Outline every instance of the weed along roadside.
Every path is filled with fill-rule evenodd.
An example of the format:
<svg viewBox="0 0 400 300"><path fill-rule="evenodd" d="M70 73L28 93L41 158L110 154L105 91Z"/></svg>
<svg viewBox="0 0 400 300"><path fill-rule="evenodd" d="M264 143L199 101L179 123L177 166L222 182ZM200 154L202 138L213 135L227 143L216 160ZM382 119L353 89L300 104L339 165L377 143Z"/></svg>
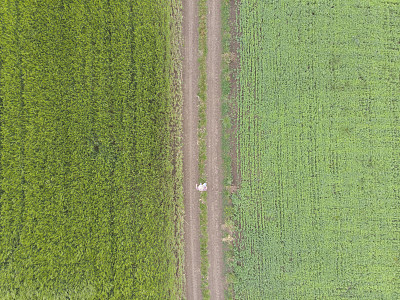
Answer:
<svg viewBox="0 0 400 300"><path fill-rule="evenodd" d="M208 182L206 170L207 152L207 117L206 113L207 109L207 71L206 60L208 51L207 44L207 10L207 0L199 0L198 4L199 18L198 28L199 38L199 77L198 88L199 110L198 135L199 153L198 163L199 167L199 182ZM204 300L210 299L209 284L208 279L209 281L208 238L208 192L199 194L200 216L200 240L201 262L201 284L202 296Z"/></svg>
<svg viewBox="0 0 400 300"><path fill-rule="evenodd" d="M237 169L236 139L237 117L237 102L236 104L238 90L236 78L238 70L237 23L236 17L237 13L237 5L236 0L223 0L221 9L222 29L222 53L221 98L222 136L221 138L222 144L223 191L223 221L222 230L223 236L224 268L224 275L226 284L225 299L234 299L233 285L235 281L235 277L233 271L235 262L234 257L234 251L235 247L238 243L238 238L234 220L234 208L232 202L232 198L236 197L240 182Z"/></svg>

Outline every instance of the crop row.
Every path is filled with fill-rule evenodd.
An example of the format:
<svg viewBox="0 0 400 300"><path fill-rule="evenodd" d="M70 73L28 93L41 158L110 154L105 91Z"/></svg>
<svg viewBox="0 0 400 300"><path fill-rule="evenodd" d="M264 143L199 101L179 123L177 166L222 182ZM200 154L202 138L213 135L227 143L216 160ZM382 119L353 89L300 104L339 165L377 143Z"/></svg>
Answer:
<svg viewBox="0 0 400 300"><path fill-rule="evenodd" d="M233 198L238 231L238 245L235 250L234 270L235 274L234 292L236 299L395 299L399 297L399 166L400 107L398 99L400 62L398 58L400 11L396 2L322 1L300 1L296 2L244 0L239 4L240 60L238 108L238 157L240 170L241 186L237 196Z"/></svg>
<svg viewBox="0 0 400 300"><path fill-rule="evenodd" d="M170 1L95 1L86 2L72 1L66 3L27 1L2 1L1 62L1 183L0 294L2 299L17 297L63 299L67 296L78 299L141 299L177 295L176 260L173 246L175 235L174 215L176 208L174 182L179 180L180 172L173 172L171 143L168 124L177 116L171 115L169 33Z"/></svg>

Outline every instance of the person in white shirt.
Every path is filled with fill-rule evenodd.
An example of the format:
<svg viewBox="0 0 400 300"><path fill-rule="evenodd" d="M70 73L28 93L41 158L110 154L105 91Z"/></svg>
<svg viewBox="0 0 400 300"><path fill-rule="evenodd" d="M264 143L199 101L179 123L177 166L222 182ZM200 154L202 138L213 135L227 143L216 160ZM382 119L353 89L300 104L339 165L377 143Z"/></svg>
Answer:
<svg viewBox="0 0 400 300"><path fill-rule="evenodd" d="M202 184L200 182L200 185L197 185L196 183L196 190L201 191L199 192L203 192L207 191L207 185L206 183Z"/></svg>

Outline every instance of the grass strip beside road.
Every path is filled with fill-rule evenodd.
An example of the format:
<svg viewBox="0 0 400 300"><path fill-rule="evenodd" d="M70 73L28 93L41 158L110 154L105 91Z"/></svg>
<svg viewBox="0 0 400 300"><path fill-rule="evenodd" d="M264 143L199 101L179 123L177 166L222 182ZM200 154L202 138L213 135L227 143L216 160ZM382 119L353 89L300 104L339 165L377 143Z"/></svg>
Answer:
<svg viewBox="0 0 400 300"><path fill-rule="evenodd" d="M232 4L231 2L236 0L223 0L221 5L222 25L222 77L221 81L222 91L222 107L221 111L222 115L222 147L223 169L223 183L224 187L223 194L223 204L224 208L223 223L223 239L224 251L225 275L227 286L225 294L225 299L234 299L233 289L234 275L233 269L234 257L235 229L233 213L234 213L231 197L234 196L236 187L239 183L234 181L233 161L232 157L234 149L235 137L234 124L236 121L236 103L235 92L232 85L237 70L231 67L235 59L236 53L232 52L232 42L235 37L233 33L235 24L231 24L231 14Z"/></svg>
<svg viewBox="0 0 400 300"><path fill-rule="evenodd" d="M206 61L207 55L207 0L199 0L199 54L199 89L198 93L199 99L199 117L198 132L199 154L199 181L202 183L207 182L207 175L205 170L207 147L206 142L207 134L206 129L207 85ZM207 230L208 226L207 207L207 193L200 193L200 232L201 268L201 285L202 295L205 300L210 298L210 292L208 286L208 271L209 267L208 254L208 235Z"/></svg>

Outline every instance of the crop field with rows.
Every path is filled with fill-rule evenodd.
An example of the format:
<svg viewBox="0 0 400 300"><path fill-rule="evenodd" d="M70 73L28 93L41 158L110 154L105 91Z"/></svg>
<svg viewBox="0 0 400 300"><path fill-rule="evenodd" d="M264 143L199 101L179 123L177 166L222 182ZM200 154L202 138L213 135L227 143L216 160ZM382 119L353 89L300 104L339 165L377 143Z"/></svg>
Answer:
<svg viewBox="0 0 400 300"><path fill-rule="evenodd" d="M183 291L182 237L182 169L180 140L180 105L174 97L177 92L171 85L177 64L172 54L172 10L180 1L168 0L146 1L133 0L119 1L110 0L74 1L21 1L3 0L0 5L0 100L1 146L0 257L0 299L180 299Z"/></svg>
<svg viewBox="0 0 400 300"><path fill-rule="evenodd" d="M241 0L239 5L240 59L238 110L238 155L241 183L238 193L233 198L238 236L235 254L235 276L234 291L236 299L400 299L400 1L357 1L279 1Z"/></svg>

